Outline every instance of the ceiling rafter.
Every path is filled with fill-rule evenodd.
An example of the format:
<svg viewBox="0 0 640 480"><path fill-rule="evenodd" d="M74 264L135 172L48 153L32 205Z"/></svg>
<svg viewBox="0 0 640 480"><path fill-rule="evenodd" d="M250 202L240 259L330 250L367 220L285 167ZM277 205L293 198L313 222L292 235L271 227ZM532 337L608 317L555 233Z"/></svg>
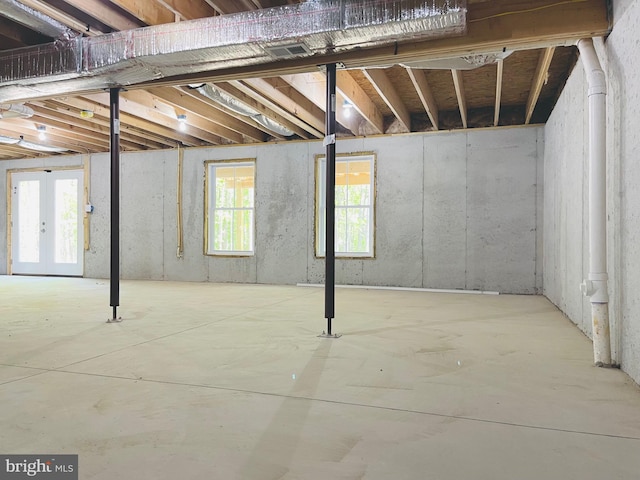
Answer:
<svg viewBox="0 0 640 480"><path fill-rule="evenodd" d="M420 69L406 68L406 70L420 99L423 106L430 120L434 130L439 130L438 117L438 107L424 71Z"/></svg>
<svg viewBox="0 0 640 480"><path fill-rule="evenodd" d="M130 138L134 143L145 144L147 140L171 147L176 147L176 141L145 130L142 128L121 123L121 137L126 139ZM93 109L92 114L91 123L97 127L105 128L106 135L108 135L110 126L109 111L106 107L85 102L84 107ZM54 100L48 100L43 103L48 108L66 114L70 117L75 117L80 109L66 103L62 103Z"/></svg>
<svg viewBox="0 0 640 480"><path fill-rule="evenodd" d="M526 111L525 124L529 124L541 92L543 86L547 81L549 69L554 55L555 47L547 47L541 52L529 95L526 106Z"/></svg>
<svg viewBox="0 0 640 480"><path fill-rule="evenodd" d="M125 30L138 28L142 25L137 23L123 13L116 7L99 0L63 0L68 4L87 14L99 19L100 22L116 30Z"/></svg>
<svg viewBox="0 0 640 480"><path fill-rule="evenodd" d="M257 111L266 117L286 127L302 138L306 139L310 138L310 133L287 119L282 115L274 111L229 83L218 83L214 86L229 95Z"/></svg>
<svg viewBox="0 0 640 480"><path fill-rule="evenodd" d="M338 70L336 77L336 89L350 102L358 112L374 129L378 133L384 133L384 120L383 116L375 104L368 95L362 88L353 78L348 71L342 70Z"/></svg>
<svg viewBox="0 0 640 480"><path fill-rule="evenodd" d="M87 25L70 15L54 7L53 7L41 0L20 0L21 3L65 25L71 29L79 33L83 33L89 35L103 34L105 32L95 29L89 29Z"/></svg>
<svg viewBox="0 0 640 480"><path fill-rule="evenodd" d="M149 25L154 25L172 23L175 21L175 17L174 13L158 3L149 1L141 2L137 0L108 0L112 3L118 6L140 20Z"/></svg>
<svg viewBox="0 0 640 480"><path fill-rule="evenodd" d="M181 0L157 0L162 6L177 15L186 20L210 17L216 14L216 10L205 2L191 1L185 2Z"/></svg>
<svg viewBox="0 0 640 480"><path fill-rule="evenodd" d="M326 109L326 77L320 72L313 72L313 73L290 75L285 75L280 77L286 82L308 98L319 108L324 112ZM361 120L359 115L352 114L345 108L341 108L345 103L345 99L341 92L337 90L336 95L336 121L341 125L353 133L357 135L359 130Z"/></svg>
<svg viewBox="0 0 640 480"><path fill-rule="evenodd" d="M456 69L452 69L451 71L458 104L463 126L464 129L468 128L467 117L467 105L464 87L462 71Z"/></svg>
<svg viewBox="0 0 640 480"><path fill-rule="evenodd" d="M404 104L397 91L383 69L364 69L363 73L371 83L380 96L403 126L407 132L411 132L411 119L410 114L407 108Z"/></svg>
<svg viewBox="0 0 640 480"><path fill-rule="evenodd" d="M274 78L265 78L259 79L253 78L244 80L244 83L273 101L277 103L314 128L321 131L324 130L324 112L303 95L279 77Z"/></svg>
<svg viewBox="0 0 640 480"><path fill-rule="evenodd" d="M272 101L264 95L244 83L240 81L231 81L230 84L245 94L275 111L294 124L308 132L314 137L319 138L324 138L323 128L321 129L317 129L311 126L294 114L293 114L281 106L277 103Z"/></svg>

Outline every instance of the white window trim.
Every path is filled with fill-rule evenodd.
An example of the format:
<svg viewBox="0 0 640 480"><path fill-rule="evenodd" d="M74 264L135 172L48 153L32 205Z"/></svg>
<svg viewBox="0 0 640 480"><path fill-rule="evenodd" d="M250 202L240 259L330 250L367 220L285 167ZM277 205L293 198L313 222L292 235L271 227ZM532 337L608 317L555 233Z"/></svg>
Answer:
<svg viewBox="0 0 640 480"><path fill-rule="evenodd" d="M345 258L358 259L375 258L375 223L376 177L376 155L372 152L357 152L359 153L341 154L336 154L336 163L348 161L370 160L371 190L369 212L369 252L335 252L336 258ZM325 218L326 203L325 199L326 189L326 157L323 153L322 155L316 155L315 176L316 191L315 216L315 233L314 237L315 241L314 251L316 258L324 258L326 241L325 236L326 229ZM357 207L336 207L336 211L339 208L361 208L361 206Z"/></svg>
<svg viewBox="0 0 640 480"><path fill-rule="evenodd" d="M241 257L249 257L255 255L256 225L255 209L256 201L256 162L255 158L247 158L249 159L225 160L210 160L205 162L205 213L204 254L208 256ZM215 200L215 177L214 170L219 167L240 167L243 166L252 166L254 178L254 192L253 207L249 208L226 208L223 210L248 210L252 211L252 243L250 251L225 250L216 250L212 248L213 226L210 222L215 218L215 209L213 203Z"/></svg>

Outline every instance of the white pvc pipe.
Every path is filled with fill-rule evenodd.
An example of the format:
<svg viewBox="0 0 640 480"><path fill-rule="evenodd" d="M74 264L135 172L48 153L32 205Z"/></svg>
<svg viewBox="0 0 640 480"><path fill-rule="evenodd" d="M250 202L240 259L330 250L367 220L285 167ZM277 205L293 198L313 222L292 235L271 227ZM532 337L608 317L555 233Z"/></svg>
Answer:
<svg viewBox="0 0 640 480"><path fill-rule="evenodd" d="M577 43L588 81L589 119L589 275L582 287L585 295L589 296L592 307L593 342L594 348L594 363L599 366L611 366L611 356L608 307L608 286L606 250L606 79L591 39L581 39Z"/></svg>

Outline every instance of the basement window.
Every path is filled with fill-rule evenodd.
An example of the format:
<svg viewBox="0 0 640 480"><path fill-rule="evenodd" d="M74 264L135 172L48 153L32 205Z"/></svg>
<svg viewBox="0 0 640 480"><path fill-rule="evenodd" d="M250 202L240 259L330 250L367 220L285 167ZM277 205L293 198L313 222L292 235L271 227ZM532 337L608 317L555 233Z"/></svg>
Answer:
<svg viewBox="0 0 640 480"><path fill-rule="evenodd" d="M212 161L206 162L206 199L205 236L206 254L211 255L240 256L249 256L254 254L255 220L254 210L255 196L255 158L237 161Z"/></svg>
<svg viewBox="0 0 640 480"><path fill-rule="evenodd" d="M375 154L359 154L336 155L335 225L335 247L336 257L367 258L374 258L374 222L375 214L374 210L375 192ZM325 257L326 233L326 213L325 209L326 181L326 156L316 156L316 220L315 251L317 257Z"/></svg>

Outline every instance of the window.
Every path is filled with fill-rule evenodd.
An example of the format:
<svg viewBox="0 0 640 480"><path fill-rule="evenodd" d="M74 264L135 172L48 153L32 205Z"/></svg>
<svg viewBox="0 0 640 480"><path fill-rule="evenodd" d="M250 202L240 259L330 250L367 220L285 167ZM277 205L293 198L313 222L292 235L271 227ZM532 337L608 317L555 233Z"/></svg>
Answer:
<svg viewBox="0 0 640 480"><path fill-rule="evenodd" d="M205 220L205 233L206 253L214 255L252 255L254 251L254 203L255 181L255 160L243 160L241 161L226 162L211 161L206 163L206 192L207 214Z"/></svg>
<svg viewBox="0 0 640 480"><path fill-rule="evenodd" d="M373 154L353 154L348 156L336 156L335 226L335 246L336 256L343 257L374 257L374 200L375 158ZM325 247L326 217L325 213L326 171L326 157L321 155L317 158L316 179L316 255L322 258L325 254Z"/></svg>

